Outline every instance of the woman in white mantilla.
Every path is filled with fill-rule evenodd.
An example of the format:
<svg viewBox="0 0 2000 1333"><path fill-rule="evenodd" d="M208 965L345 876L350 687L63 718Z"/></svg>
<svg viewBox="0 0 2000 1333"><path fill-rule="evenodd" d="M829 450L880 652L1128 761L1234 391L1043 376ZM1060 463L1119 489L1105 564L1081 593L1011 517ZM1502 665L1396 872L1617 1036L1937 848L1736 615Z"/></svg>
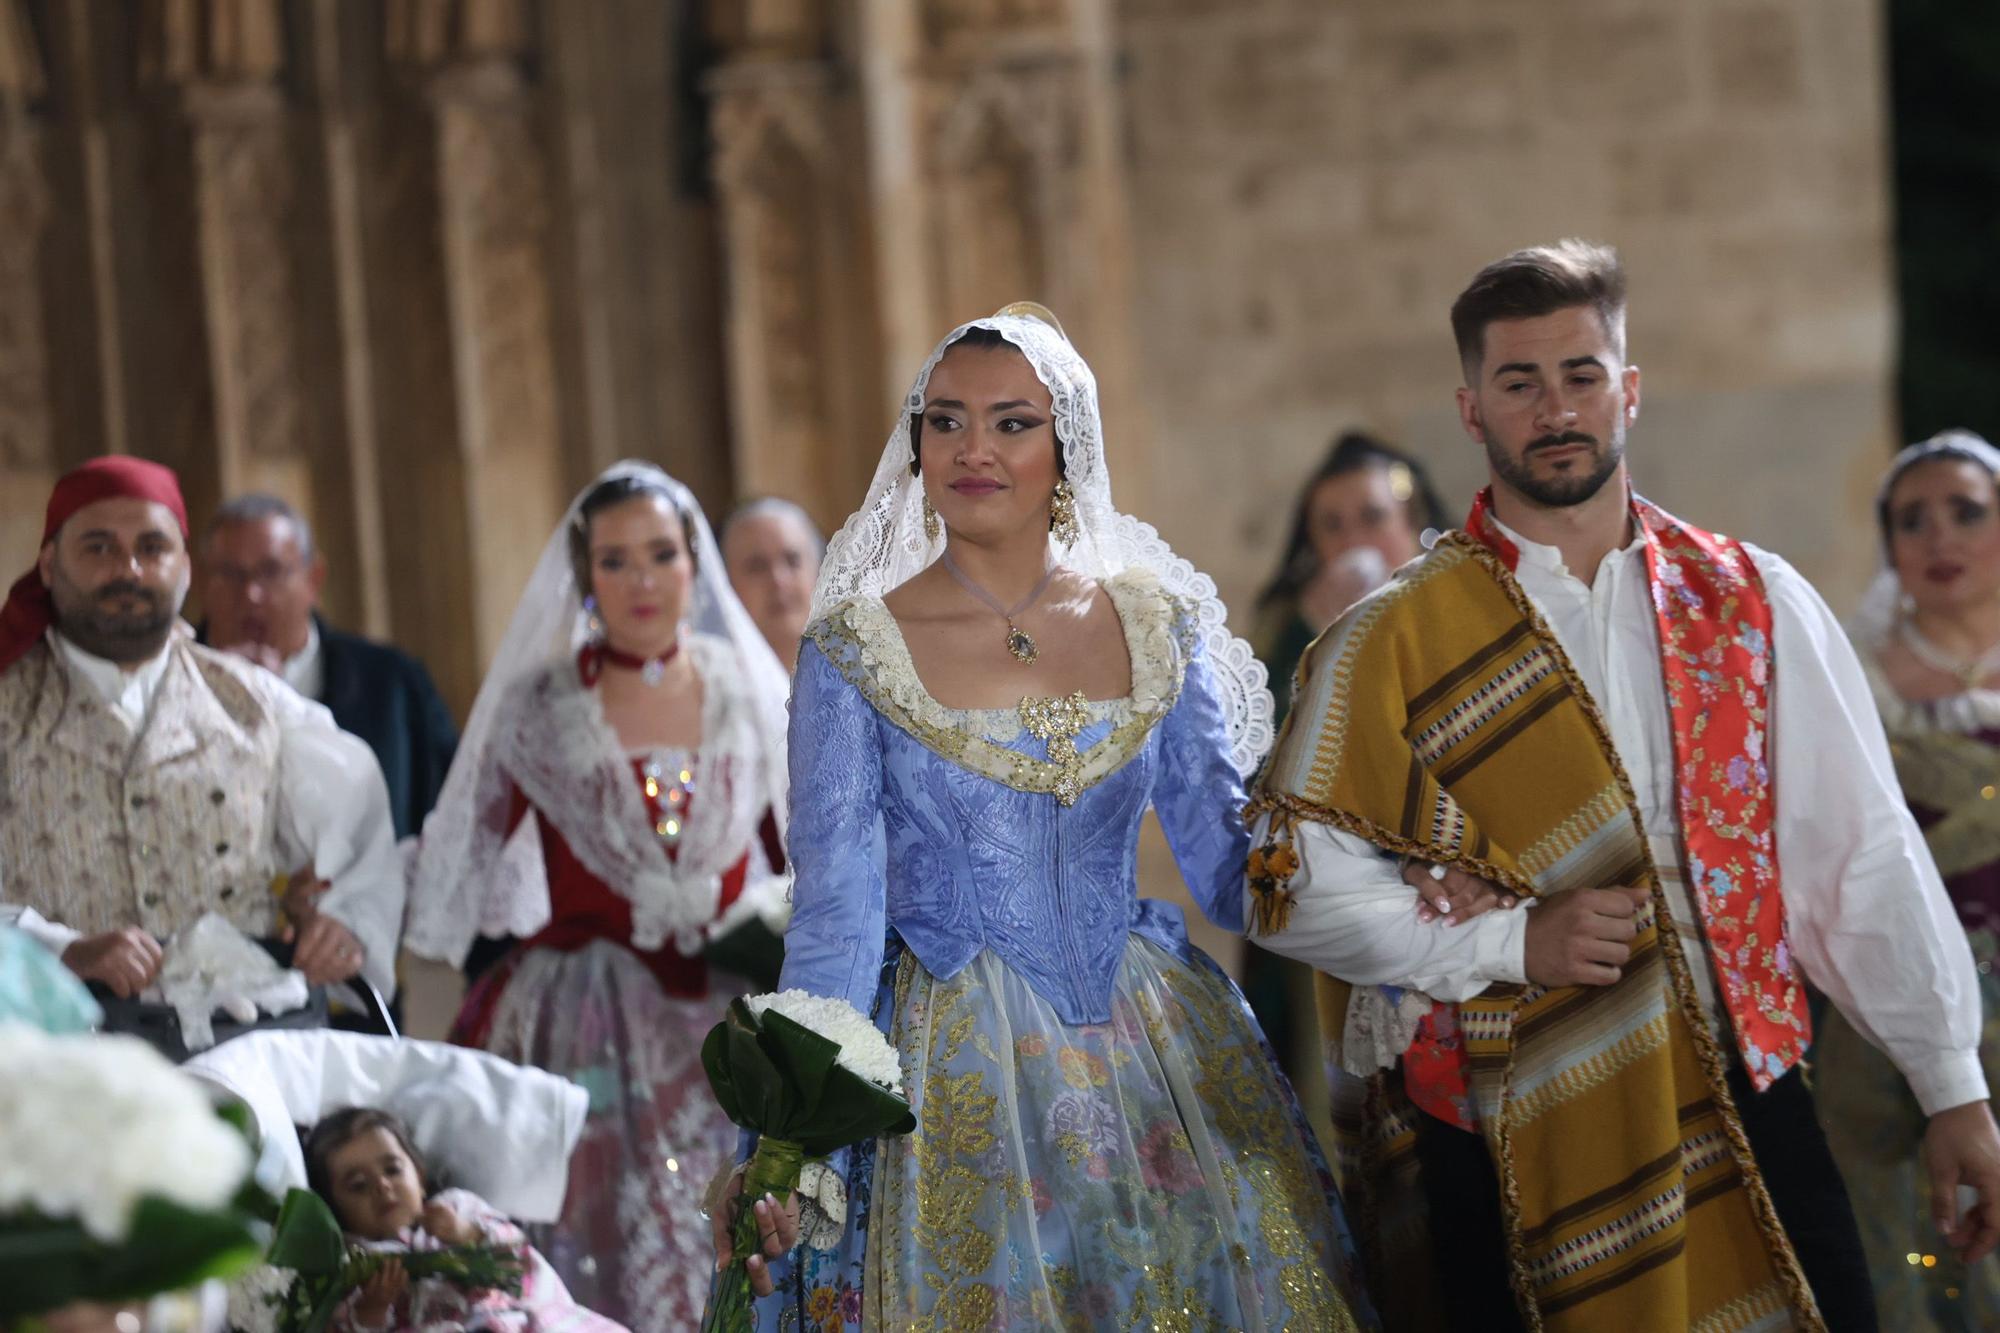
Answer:
<svg viewBox="0 0 2000 1333"><path fill-rule="evenodd" d="M1980 1054L1989 1085L2000 1086L2000 804L1994 797L2000 778L2000 449L1968 431L1951 430L1900 451L1880 483L1876 510L1885 564L1851 629L1886 729L1899 781L1967 935L1978 969L1983 1015ZM1882 1325L1902 1333L2000 1328L2000 1257L1990 1256L1969 1268L1935 1234L1929 1173L1921 1151L1927 1119L1896 1066L1838 1011L1829 1009L1818 1029L1816 1090L1828 1140L1854 1201Z"/></svg>
<svg viewBox="0 0 2000 1333"><path fill-rule="evenodd" d="M1219 925L1244 925L1243 777L1270 739L1271 698L1249 646L1229 636L1212 582L1175 556L1152 528L1112 508L1093 375L1046 310L1016 307L954 330L922 367L864 505L829 545L795 679L791 747L796 903L782 985L845 998L874 1016L900 1053L918 1127L835 1163L844 1209L822 1187L807 1208L808 1247L771 1266L778 1290L758 1306L763 1329L1151 1327L1340 1329L1370 1323L1332 1181L1238 991L1188 940L1178 908L1137 895L1136 858L1141 816L1155 808L1196 902Z"/></svg>
<svg viewBox="0 0 2000 1333"><path fill-rule="evenodd" d="M726 1160L737 1136L706 1091L699 1046L732 997L763 986L738 973L774 968L788 885L782 845L785 673L731 591L709 528L689 491L654 466L623 462L579 495L543 553L478 698L439 803L426 823L412 873L408 948L461 964L476 933L520 940L472 986L452 1039L572 1078L591 1093L590 1119L574 1156L562 1219L535 1239L580 1303L633 1328L692 1327L706 1294L712 1260L701 1188Z"/></svg>

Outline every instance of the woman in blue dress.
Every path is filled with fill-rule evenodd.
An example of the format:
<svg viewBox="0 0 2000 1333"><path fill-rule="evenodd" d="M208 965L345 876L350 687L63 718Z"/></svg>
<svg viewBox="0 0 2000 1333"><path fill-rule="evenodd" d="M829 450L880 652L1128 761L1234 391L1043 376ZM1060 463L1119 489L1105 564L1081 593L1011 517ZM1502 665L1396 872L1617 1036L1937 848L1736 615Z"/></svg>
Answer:
<svg viewBox="0 0 2000 1333"><path fill-rule="evenodd" d="M1250 648L1229 635L1213 587L1145 525L1112 509L1093 375L1046 310L1012 307L954 331L923 366L865 505L830 543L795 681L791 735L795 900L782 986L846 998L874 1017L900 1052L917 1128L845 1154L805 1208L806 1246L771 1267L777 1289L757 1310L762 1329L1341 1329L1372 1325L1330 1175L1237 989L1188 939L1178 908L1137 895L1136 860L1141 816L1155 809L1190 891L1213 922L1242 929L1246 856L1242 778L1270 738L1271 699Z"/></svg>

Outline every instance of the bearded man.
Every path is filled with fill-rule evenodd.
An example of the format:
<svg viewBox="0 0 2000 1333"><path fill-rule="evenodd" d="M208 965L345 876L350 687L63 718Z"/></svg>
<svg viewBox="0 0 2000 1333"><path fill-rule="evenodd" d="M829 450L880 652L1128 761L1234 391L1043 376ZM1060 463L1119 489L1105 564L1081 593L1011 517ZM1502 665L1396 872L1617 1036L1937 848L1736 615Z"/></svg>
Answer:
<svg viewBox="0 0 2000 1333"><path fill-rule="evenodd" d="M1482 270L1453 305L1462 428L1485 451L1490 479L1464 525L1330 627L1301 663L1294 706L1253 800L1252 892L1260 944L1320 968L1326 1030L1334 1035L1350 1205L1375 1218L1381 1303L1390 1327L1673 1330L1876 1327L1863 1249L1799 1063L1810 1042L1807 979L1894 1060L1930 1118L1927 1151L1940 1234L1975 1260L2000 1239L2000 1145L1977 1052L1981 1020L1973 959L1897 783L1864 674L1841 629L1812 587L1780 557L1687 524L1630 490L1625 444L1640 407L1640 372L1625 356L1625 273L1609 248L1568 240L1508 255Z"/></svg>
<svg viewBox="0 0 2000 1333"><path fill-rule="evenodd" d="M137 995L155 981L165 941L212 911L254 937L294 931L294 964L316 985L363 975L389 995L405 892L381 772L366 744L336 729L329 714L259 666L197 645L179 614L191 583L185 506L173 471L136 458L108 457L90 460L59 479L48 504L39 559L14 585L0 614L0 864L6 868L0 923L18 925L59 955L70 970L123 996ZM289 925L280 927L278 888Z"/></svg>

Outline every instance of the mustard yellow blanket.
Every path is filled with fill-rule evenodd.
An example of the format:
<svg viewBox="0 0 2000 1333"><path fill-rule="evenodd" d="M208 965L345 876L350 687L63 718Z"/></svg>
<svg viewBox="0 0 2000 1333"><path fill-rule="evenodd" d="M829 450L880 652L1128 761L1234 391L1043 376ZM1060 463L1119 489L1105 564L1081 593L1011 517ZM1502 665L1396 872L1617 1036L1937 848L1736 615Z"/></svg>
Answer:
<svg viewBox="0 0 2000 1333"><path fill-rule="evenodd" d="M1316 642L1300 666L1295 703L1250 808L1271 815L1272 837L1251 858L1259 933L1285 929L1298 820L1334 825L1391 851L1451 864L1535 898L1579 887L1650 885L1653 894L1622 981L1608 987L1498 986L1457 1008L1471 1099L1500 1177L1516 1294L1530 1328L1595 1331L1821 1328L1819 1315L1757 1171L1725 1085L1723 1059L1703 1019L1669 919L1631 789L1598 711L1558 644L1499 558L1456 532L1380 593L1354 609ZM1412 1224L1411 1109L1391 1073L1346 1098L1345 1185L1378 1234L1382 1306L1392 1325L1420 1325L1427 1247ZM1346 1012L1347 987L1323 976L1322 1007L1337 1020Z"/></svg>

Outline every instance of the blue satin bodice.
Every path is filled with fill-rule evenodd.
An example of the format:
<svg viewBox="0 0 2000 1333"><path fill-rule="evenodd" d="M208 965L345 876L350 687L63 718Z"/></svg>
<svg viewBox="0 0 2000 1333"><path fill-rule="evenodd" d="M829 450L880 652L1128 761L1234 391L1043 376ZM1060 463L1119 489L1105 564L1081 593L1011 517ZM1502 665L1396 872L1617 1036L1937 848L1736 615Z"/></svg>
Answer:
<svg viewBox="0 0 2000 1333"><path fill-rule="evenodd" d="M1074 744L1087 765L1101 745L1132 750L1123 762L1087 782L1069 806L1049 792L1020 789L946 754L959 748L953 728L1038 760L1050 760L1050 748L1009 711L948 713L923 694L923 717L895 706L881 687L874 653L851 635L811 633L799 656L790 723L791 817L789 844L797 876L781 986L844 997L866 1012L875 996L887 930L894 929L932 975L949 979L987 948L1007 963L1069 1023L1108 1022L1114 976L1135 931L1185 957L1192 951L1178 907L1138 896L1137 851L1142 816L1153 807L1196 903L1217 925L1242 930L1248 837L1241 816L1245 798L1221 707L1189 612L1154 588L1152 611L1167 631L1147 636L1145 647L1173 658L1166 688L1142 671L1140 645L1134 643L1135 697L1114 708L1095 706ZM1120 601L1129 644L1146 614L1129 591ZM899 683L905 701L922 688L907 671ZM1130 718L1149 709L1142 740Z"/></svg>

